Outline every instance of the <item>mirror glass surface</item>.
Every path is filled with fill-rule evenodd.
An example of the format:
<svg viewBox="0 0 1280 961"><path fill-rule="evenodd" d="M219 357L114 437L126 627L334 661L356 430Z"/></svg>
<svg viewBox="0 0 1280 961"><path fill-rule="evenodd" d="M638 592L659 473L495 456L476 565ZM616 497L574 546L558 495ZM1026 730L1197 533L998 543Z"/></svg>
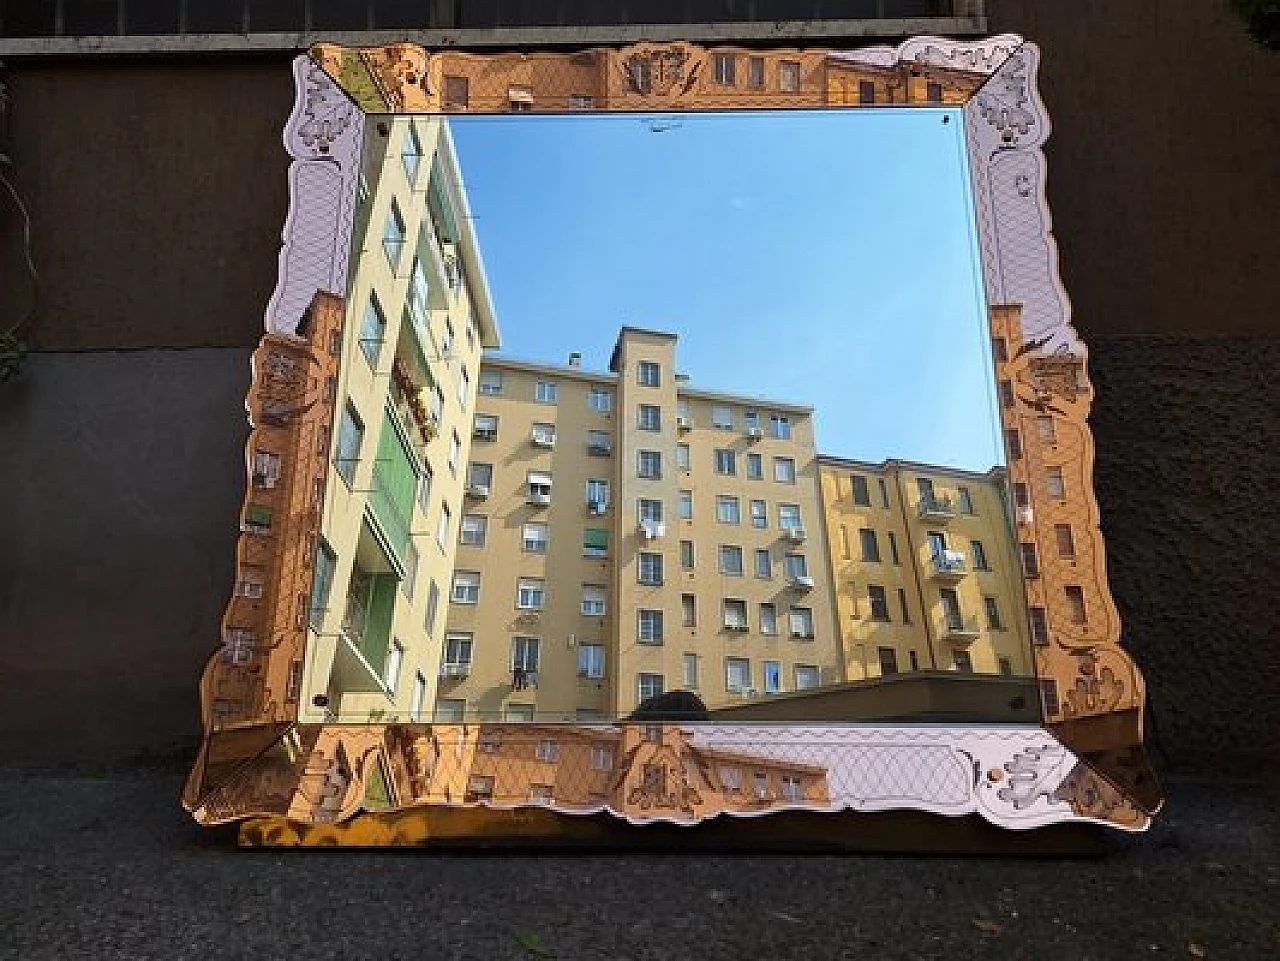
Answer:
<svg viewBox="0 0 1280 961"><path fill-rule="evenodd" d="M858 110L370 116L367 120L334 420L299 719L308 722L604 721L632 716L727 721L1040 722L1030 623L1008 485L993 356L999 353L983 289L960 108L881 108Z"/></svg>

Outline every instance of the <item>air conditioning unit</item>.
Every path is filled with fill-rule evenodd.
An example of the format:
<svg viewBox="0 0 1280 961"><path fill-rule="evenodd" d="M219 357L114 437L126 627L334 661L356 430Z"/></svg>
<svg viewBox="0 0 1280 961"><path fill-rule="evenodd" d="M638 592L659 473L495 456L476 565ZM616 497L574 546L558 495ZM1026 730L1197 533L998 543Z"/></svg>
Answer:
<svg viewBox="0 0 1280 961"><path fill-rule="evenodd" d="M652 540L665 536L665 526L663 522L646 520L640 522L638 530L641 535L647 540Z"/></svg>
<svg viewBox="0 0 1280 961"><path fill-rule="evenodd" d="M596 516L602 516L607 512L608 506L607 502L600 500L592 500L588 502L588 510L591 515Z"/></svg>
<svg viewBox="0 0 1280 961"><path fill-rule="evenodd" d="M1034 520L1034 513L1031 507L1021 507L1017 508L1017 522L1024 525L1031 525Z"/></svg>
<svg viewBox="0 0 1280 961"><path fill-rule="evenodd" d="M471 669L470 664L447 664L442 666L441 673L441 677L452 678L464 678L469 676Z"/></svg>
<svg viewBox="0 0 1280 961"><path fill-rule="evenodd" d="M457 247L456 243L452 242L442 242L440 246L443 259L452 264L456 264L458 256Z"/></svg>
<svg viewBox="0 0 1280 961"><path fill-rule="evenodd" d="M469 485L466 489L466 495L469 497L482 500L487 498L490 494L490 487L487 485Z"/></svg>
<svg viewBox="0 0 1280 961"><path fill-rule="evenodd" d="M692 429L692 418L680 416L676 418L678 430L686 431Z"/></svg>
<svg viewBox="0 0 1280 961"><path fill-rule="evenodd" d="M747 434L750 439L755 440L761 439L763 436L763 430L758 427L753 427L748 429Z"/></svg>
<svg viewBox="0 0 1280 961"><path fill-rule="evenodd" d="M745 697L756 697L760 695L759 690L753 687L747 687L743 688L740 688L741 695Z"/></svg>
<svg viewBox="0 0 1280 961"><path fill-rule="evenodd" d="M734 632L746 632L750 629L746 623L725 620L724 626L726 630Z"/></svg>
<svg viewBox="0 0 1280 961"><path fill-rule="evenodd" d="M551 493L531 492L528 496L527 500L529 504L540 506L548 506L551 502Z"/></svg>
<svg viewBox="0 0 1280 961"><path fill-rule="evenodd" d="M532 442L534 446L546 448L550 449L555 447L555 434L542 434L536 433L532 435Z"/></svg>
<svg viewBox="0 0 1280 961"><path fill-rule="evenodd" d="M795 577L791 579L791 584L793 588L806 591L811 590L815 587L815 582L813 576L804 575Z"/></svg>
<svg viewBox="0 0 1280 961"><path fill-rule="evenodd" d="M799 543L805 541L807 537L805 529L801 527L791 527L787 529L787 536L790 541Z"/></svg>

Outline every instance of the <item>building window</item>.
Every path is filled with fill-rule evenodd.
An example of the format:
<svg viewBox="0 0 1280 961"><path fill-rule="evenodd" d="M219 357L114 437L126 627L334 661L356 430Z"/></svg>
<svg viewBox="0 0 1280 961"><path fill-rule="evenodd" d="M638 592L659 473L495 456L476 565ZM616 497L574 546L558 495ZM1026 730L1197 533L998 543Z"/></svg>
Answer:
<svg viewBox="0 0 1280 961"><path fill-rule="evenodd" d="M558 384L553 381L548 381L540 380L536 382L535 393L536 401L540 403L555 404L558 398Z"/></svg>
<svg viewBox="0 0 1280 961"><path fill-rule="evenodd" d="M478 604L481 580L480 572L459 570L455 572L453 577L452 598L453 602L463 604Z"/></svg>
<svg viewBox="0 0 1280 961"><path fill-rule="evenodd" d="M589 430L587 434L587 448L589 454L597 456L609 456L612 452L612 439L609 431Z"/></svg>
<svg viewBox="0 0 1280 961"><path fill-rule="evenodd" d="M693 653L686 653L682 655L682 680L684 688L691 691L696 691L698 687L698 656Z"/></svg>
<svg viewBox="0 0 1280 961"><path fill-rule="evenodd" d="M1010 659L1006 657L998 657L998 669L1001 676L1013 676L1013 668Z"/></svg>
<svg viewBox="0 0 1280 961"><path fill-rule="evenodd" d="M759 608L760 624L760 631L762 635L771 636L778 634L776 608L774 604L770 603L762 603Z"/></svg>
<svg viewBox="0 0 1280 961"><path fill-rule="evenodd" d="M735 452L731 450L717 449L715 452L715 468L717 474L731 476L736 474L736 465Z"/></svg>
<svg viewBox="0 0 1280 961"><path fill-rule="evenodd" d="M678 514L681 519L691 520L693 516L693 505L692 492L687 490L680 490L678 496Z"/></svg>
<svg viewBox="0 0 1280 961"><path fill-rule="evenodd" d="M873 529L860 529L859 533L861 546L862 558L863 562L881 562L876 533Z"/></svg>
<svg viewBox="0 0 1280 961"><path fill-rule="evenodd" d="M439 698L436 703L433 718L438 723L459 723L463 721L465 716L465 699L451 699Z"/></svg>
<svg viewBox="0 0 1280 961"><path fill-rule="evenodd" d="M533 722L535 715L535 707L530 704L509 703L503 713L503 720L507 722ZM516 686L516 690L521 690L528 686L529 682L527 680Z"/></svg>
<svg viewBox="0 0 1280 961"><path fill-rule="evenodd" d="M781 662L774 660L766 660L763 664L763 677L764 693L768 694L779 693L782 689L782 667Z"/></svg>
<svg viewBox="0 0 1280 961"><path fill-rule="evenodd" d="M815 637L812 609L803 607L792 607L789 612L790 626L790 637L804 639L811 639Z"/></svg>
<svg viewBox="0 0 1280 961"><path fill-rule="evenodd" d="M855 505L859 506L870 507L870 498L867 480L864 476L854 475L851 478L851 486L852 498Z"/></svg>
<svg viewBox="0 0 1280 961"><path fill-rule="evenodd" d="M523 525L523 551L533 553L546 553L548 549L549 531L549 525L544 522L528 522Z"/></svg>
<svg viewBox="0 0 1280 961"><path fill-rule="evenodd" d="M690 540L680 540L680 560L682 569L687 570L693 570L695 565L695 553L694 542Z"/></svg>
<svg viewBox="0 0 1280 961"><path fill-rule="evenodd" d="M640 450L637 456L637 473L640 478L651 479L661 479L661 452Z"/></svg>
<svg viewBox="0 0 1280 961"><path fill-rule="evenodd" d="M992 343L993 355L996 363L1004 363L1008 361L1007 342L1004 337L992 337Z"/></svg>
<svg viewBox="0 0 1280 961"><path fill-rule="evenodd" d="M581 614L585 616L602 616L606 614L607 591L605 587L597 585L583 585L583 594L581 604Z"/></svg>
<svg viewBox="0 0 1280 961"><path fill-rule="evenodd" d="M778 66L779 89L783 92L793 93L800 91L800 63L795 61L781 61Z"/></svg>
<svg viewBox="0 0 1280 961"><path fill-rule="evenodd" d="M638 408L638 430L657 431L661 430L661 408L655 405L640 404Z"/></svg>
<svg viewBox="0 0 1280 961"><path fill-rule="evenodd" d="M1015 507L1019 510L1030 510L1029 488L1025 483L1015 482L1013 485L1013 491Z"/></svg>
<svg viewBox="0 0 1280 961"><path fill-rule="evenodd" d="M1009 408L1013 407L1015 402L1015 395L1012 383L1010 380L1005 379L1000 381L998 387L1001 407Z"/></svg>
<svg viewBox="0 0 1280 961"><path fill-rule="evenodd" d="M1010 428L1005 430L1005 441L1010 461L1015 461L1020 460L1022 456L1022 449L1020 433L1016 428Z"/></svg>
<svg viewBox="0 0 1280 961"><path fill-rule="evenodd" d="M718 771L720 783L723 789L730 791L737 791L741 789L742 785L742 774L740 769L732 766L721 766Z"/></svg>
<svg viewBox="0 0 1280 961"><path fill-rule="evenodd" d="M638 678L638 693L639 699L642 703L647 700L664 694L664 675L653 673L639 673Z"/></svg>
<svg viewBox="0 0 1280 961"><path fill-rule="evenodd" d="M419 554L415 545L410 540L405 546L405 556L404 560L405 574L402 585L406 598L412 600L415 587L419 561Z"/></svg>
<svg viewBox="0 0 1280 961"><path fill-rule="evenodd" d="M336 555L322 539L318 539L315 553L314 566L315 570L310 605L310 626L319 633L328 603L336 561Z"/></svg>
<svg viewBox="0 0 1280 961"><path fill-rule="evenodd" d="M420 510L425 515L430 514L430 498L432 490L433 473L429 465L424 463L422 471L418 474L417 485L417 502Z"/></svg>
<svg viewBox="0 0 1280 961"><path fill-rule="evenodd" d="M1054 419L1050 416L1039 416L1037 419L1037 426L1039 439L1043 442L1052 444L1056 442L1056 431Z"/></svg>
<svg viewBox="0 0 1280 961"><path fill-rule="evenodd" d="M678 468L687 471L691 470L691 453L689 444L679 443L676 448L676 461Z"/></svg>
<svg viewBox="0 0 1280 961"><path fill-rule="evenodd" d="M873 81L867 80L861 80L858 85L859 93L859 103L864 105L869 104L873 104L876 102L875 85Z"/></svg>
<svg viewBox="0 0 1280 961"><path fill-rule="evenodd" d="M473 657L473 635L469 633L447 633L445 639L443 665L443 677L457 677L470 675Z"/></svg>
<svg viewBox="0 0 1280 961"><path fill-rule="evenodd" d="M489 396L496 396L501 394L502 382L502 375L500 371L482 371L479 376L478 387L479 394Z"/></svg>
<svg viewBox="0 0 1280 961"><path fill-rule="evenodd" d="M445 109L467 109L469 102L469 79L464 76L444 76L443 81L443 100Z"/></svg>
<svg viewBox="0 0 1280 961"><path fill-rule="evenodd" d="M791 439L792 433L790 421L788 417L784 415L775 414L770 417L770 421L772 434L775 439L787 440Z"/></svg>
<svg viewBox="0 0 1280 961"><path fill-rule="evenodd" d="M1046 490L1049 496L1059 500L1065 498L1065 483L1062 469L1059 467L1048 467L1046 470Z"/></svg>
<svg viewBox="0 0 1280 961"><path fill-rule="evenodd" d="M607 510L610 500L609 481L600 479L588 479L586 486L586 498L588 506L592 513L602 514Z"/></svg>
<svg viewBox="0 0 1280 961"><path fill-rule="evenodd" d="M571 94L569 98L569 105L570 109L579 110L590 110L595 108L595 99L592 95L575 94Z"/></svg>
<svg viewBox="0 0 1280 961"><path fill-rule="evenodd" d="M898 550L896 538L893 532L886 533L892 563L896 565L900 565L900 558Z"/></svg>
<svg viewBox="0 0 1280 961"><path fill-rule="evenodd" d="M607 529L587 528L584 531L583 553L584 557L603 558L608 557L608 533Z"/></svg>
<svg viewBox="0 0 1280 961"><path fill-rule="evenodd" d="M780 483L795 484L795 463L793 458L777 457L774 460L774 467L775 481Z"/></svg>
<svg viewBox="0 0 1280 961"><path fill-rule="evenodd" d="M554 447L556 442L556 428L554 424L543 422L536 422L532 424L531 435L534 444L544 447Z"/></svg>
<svg viewBox="0 0 1280 961"><path fill-rule="evenodd" d="M519 578L518 583L517 608L527 610L541 610L545 604L545 580L534 578Z"/></svg>
<svg viewBox="0 0 1280 961"><path fill-rule="evenodd" d="M498 434L499 419L496 415L476 414L473 420L473 439L486 442L492 442L497 440Z"/></svg>
<svg viewBox="0 0 1280 961"><path fill-rule="evenodd" d="M364 424L349 402L344 409L343 416L340 426L334 461L335 470L349 487L354 486L354 477L360 454L364 432Z"/></svg>
<svg viewBox="0 0 1280 961"><path fill-rule="evenodd" d="M424 629L428 636L433 635L439 606L440 590L437 582L433 579L430 584L424 622Z"/></svg>
<svg viewBox="0 0 1280 961"><path fill-rule="evenodd" d="M639 385L650 387L660 387L660 366L658 363L649 361L639 361L637 367L637 381Z"/></svg>
<svg viewBox="0 0 1280 961"><path fill-rule="evenodd" d="M731 54L713 54L713 69L715 82L723 85L732 86L736 84L736 58Z"/></svg>
<svg viewBox="0 0 1280 961"><path fill-rule="evenodd" d="M800 509L799 505L791 504L778 504L779 527L784 531L797 530L802 529L802 523Z"/></svg>
<svg viewBox="0 0 1280 961"><path fill-rule="evenodd" d="M1077 585L1067 585L1064 589L1066 599L1072 621L1076 623L1084 623L1086 619L1085 601L1082 588Z"/></svg>
<svg viewBox="0 0 1280 961"><path fill-rule="evenodd" d="M905 624L910 624L911 622L907 597L905 589L899 588L897 591L900 609L901 620Z"/></svg>
<svg viewBox="0 0 1280 961"><path fill-rule="evenodd" d="M926 98L929 103L943 103L943 87L941 83L935 82L928 82L926 88Z"/></svg>
<svg viewBox="0 0 1280 961"><path fill-rule="evenodd" d="M661 554L650 552L640 552L638 556L637 575L637 580L639 584L651 586L660 586L663 582L663 559Z"/></svg>
<svg viewBox="0 0 1280 961"><path fill-rule="evenodd" d="M974 569L980 571L991 571L982 541L970 540L970 546Z"/></svg>
<svg viewBox="0 0 1280 961"><path fill-rule="evenodd" d="M726 689L730 692L741 692L751 688L751 669L750 660L746 658L728 657L726 661Z"/></svg>
<svg viewBox="0 0 1280 961"><path fill-rule="evenodd" d="M532 111L534 98L532 88L527 86L511 85L508 89L508 107L511 112L528 112Z"/></svg>
<svg viewBox="0 0 1280 961"><path fill-rule="evenodd" d="M447 504L442 503L437 525L436 539L438 545L442 550L446 549L451 537L451 510Z"/></svg>
<svg viewBox="0 0 1280 961"><path fill-rule="evenodd" d="M638 500L638 518L640 522L646 522L660 523L663 517L662 502L656 499L642 498Z"/></svg>
<svg viewBox="0 0 1280 961"><path fill-rule="evenodd" d="M747 478L756 480L763 479L763 455L756 453L747 453L746 458L746 468Z"/></svg>
<svg viewBox="0 0 1280 961"><path fill-rule="evenodd" d="M754 569L756 578L772 578L771 560L771 556L768 549L756 549L754 553L755 559Z"/></svg>
<svg viewBox="0 0 1280 961"><path fill-rule="evenodd" d="M512 649L512 671L517 672L522 672L526 675L531 674L536 674L539 668L539 655L540 641L535 638L518 636L513 638Z"/></svg>
<svg viewBox="0 0 1280 961"><path fill-rule="evenodd" d="M383 682L389 694L394 694L397 690L404 659L405 649L402 643L397 639L393 639L384 669Z"/></svg>
<svg viewBox="0 0 1280 961"><path fill-rule="evenodd" d="M888 676L898 674L898 667L896 650L891 647L878 647L878 654L881 676Z"/></svg>
<svg viewBox="0 0 1280 961"><path fill-rule="evenodd" d="M877 478L882 508L889 509L890 505L888 490L885 480L882 478Z"/></svg>
<svg viewBox="0 0 1280 961"><path fill-rule="evenodd" d="M596 680L605 678L605 645L596 643L584 643L578 645L577 662L577 670L580 677Z"/></svg>
<svg viewBox="0 0 1280 961"><path fill-rule="evenodd" d="M983 599L988 629L993 630L1003 630L1002 624L998 607L997 598L990 596L985 596Z"/></svg>
<svg viewBox="0 0 1280 961"><path fill-rule="evenodd" d="M1024 576L1030 578L1039 577L1038 557L1035 543L1020 543L1020 547Z"/></svg>
<svg viewBox="0 0 1280 961"><path fill-rule="evenodd" d="M1042 607L1033 606L1028 609L1033 643L1039 646L1045 646L1049 644L1049 628L1046 610Z"/></svg>
<svg viewBox="0 0 1280 961"><path fill-rule="evenodd" d="M794 581L808 577L807 566L807 560L804 554L788 553L784 559L786 576L789 580Z"/></svg>
<svg viewBox="0 0 1280 961"><path fill-rule="evenodd" d="M363 316L359 344L362 353L371 368L376 371L378 360L385 339L386 319L375 293L371 293Z"/></svg>
<svg viewBox="0 0 1280 961"><path fill-rule="evenodd" d="M734 631L746 631L748 627L746 601L739 599L724 599L723 604L723 624L726 629Z"/></svg>
<svg viewBox="0 0 1280 961"><path fill-rule="evenodd" d="M751 524L754 529L767 529L767 506L765 501L761 500L753 500L750 502Z"/></svg>
<svg viewBox="0 0 1280 961"><path fill-rule="evenodd" d="M492 485L493 469L492 464L474 462L469 464L467 474L467 486L473 490L480 491L489 491Z"/></svg>
<svg viewBox="0 0 1280 961"><path fill-rule="evenodd" d="M972 673L973 669L971 657L968 651L957 649L953 651L953 660L955 669L959 672L964 673Z"/></svg>
<svg viewBox="0 0 1280 961"><path fill-rule="evenodd" d="M426 677L420 672L416 671L410 705L410 715L412 720L420 720L422 716L427 684Z"/></svg>
<svg viewBox="0 0 1280 961"><path fill-rule="evenodd" d="M526 482L528 491L528 498L532 503L545 505L550 503L552 488L552 478L550 474L545 472L531 472L527 474Z"/></svg>
<svg viewBox="0 0 1280 961"><path fill-rule="evenodd" d="M960 514L971 515L975 514L971 493L967 487L962 486L957 488L957 496L959 507Z"/></svg>
<svg viewBox="0 0 1280 961"><path fill-rule="evenodd" d="M456 430L451 434L448 458L448 466L452 473L456 474L461 452L461 444L459 436Z"/></svg>
<svg viewBox="0 0 1280 961"><path fill-rule="evenodd" d="M384 252L394 272L398 269L399 263L405 246L406 234L406 226L397 201L393 199L384 228L383 246Z"/></svg>
<svg viewBox="0 0 1280 961"><path fill-rule="evenodd" d="M765 84L765 62L764 57L754 56L748 58L748 86L755 88L762 88Z"/></svg>
<svg viewBox="0 0 1280 961"><path fill-rule="evenodd" d="M720 573L733 576L741 576L743 572L743 556L741 547L724 545L719 548Z"/></svg>
<svg viewBox="0 0 1280 961"><path fill-rule="evenodd" d="M1072 529L1069 524L1055 524L1055 536L1058 552L1060 557L1068 559L1075 557L1074 541Z"/></svg>
<svg viewBox="0 0 1280 961"><path fill-rule="evenodd" d="M890 621L886 592L884 587L879 585L868 585L868 593L872 620L884 622Z"/></svg>
<svg viewBox="0 0 1280 961"><path fill-rule="evenodd" d="M820 674L818 666L797 664L794 669L796 691L817 688L820 683Z"/></svg>
<svg viewBox="0 0 1280 961"><path fill-rule="evenodd" d="M717 496L717 522L731 524L736 524L740 523L739 499L731 496Z"/></svg>
<svg viewBox="0 0 1280 961"><path fill-rule="evenodd" d="M683 627L696 627L697 616L696 611L696 596L693 594L681 594L682 621Z"/></svg>
<svg viewBox="0 0 1280 961"><path fill-rule="evenodd" d="M643 643L651 643L660 644L663 640L663 612L659 610L647 609L641 609L637 611L638 633L638 640Z"/></svg>
<svg viewBox="0 0 1280 961"><path fill-rule="evenodd" d="M613 396L611 391L598 388L590 388L588 395L588 405L593 410L602 413L607 413L611 411L612 407L612 400Z"/></svg>
<svg viewBox="0 0 1280 961"><path fill-rule="evenodd" d="M712 424L715 429L726 430L732 430L734 425L733 410L729 406L716 405L712 407Z"/></svg>
<svg viewBox="0 0 1280 961"><path fill-rule="evenodd" d="M643 94L649 94L652 89L652 63L646 59L637 59L628 64L628 77L634 91Z"/></svg>

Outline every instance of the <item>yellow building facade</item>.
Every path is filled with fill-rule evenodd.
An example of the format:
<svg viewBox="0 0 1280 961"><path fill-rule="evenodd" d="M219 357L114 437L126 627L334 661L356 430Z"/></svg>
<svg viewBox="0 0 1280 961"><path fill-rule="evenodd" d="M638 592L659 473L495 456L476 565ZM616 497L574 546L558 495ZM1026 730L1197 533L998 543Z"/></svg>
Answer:
<svg viewBox="0 0 1280 961"><path fill-rule="evenodd" d="M336 386L320 542L316 550L308 651L299 721L369 721L419 712L433 703L448 586L452 571L482 349L498 346L497 327L448 128L437 116L371 117L366 130L338 381Z"/></svg>
<svg viewBox="0 0 1280 961"><path fill-rule="evenodd" d="M818 459L831 570L848 680L855 681L919 671L954 671L1024 677L1034 674L1021 567L1003 468L980 473L894 460L876 464L823 456Z"/></svg>
<svg viewBox="0 0 1280 961"><path fill-rule="evenodd" d="M436 719L579 720L628 714L649 696L679 689L696 691L709 707L843 680L842 650L835 631L811 412L806 407L696 389L676 370L675 335L624 327L607 373L489 358L482 367L463 515L436 710Z"/></svg>

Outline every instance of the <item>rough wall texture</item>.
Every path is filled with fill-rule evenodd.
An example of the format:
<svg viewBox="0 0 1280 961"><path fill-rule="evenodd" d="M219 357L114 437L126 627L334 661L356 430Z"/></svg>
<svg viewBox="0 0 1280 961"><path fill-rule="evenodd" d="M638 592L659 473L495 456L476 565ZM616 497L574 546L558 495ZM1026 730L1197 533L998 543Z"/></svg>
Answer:
<svg viewBox="0 0 1280 961"><path fill-rule="evenodd" d="M1124 636L1147 679L1156 745L1183 769L1256 772L1259 757L1280 758L1280 629L1275 607L1280 596L1280 501L1273 488L1280 471L1280 339L1169 339L1095 340L1091 347L1090 369L1098 392L1092 423L1099 451L1095 476L1107 546L1109 576L1122 618Z"/></svg>
<svg viewBox="0 0 1280 961"><path fill-rule="evenodd" d="M249 350L223 349L35 355L21 381L0 388L0 641L0 759L79 761L161 754L188 745L200 722L195 685L205 660L217 644L220 619L231 588L238 513L244 490L243 451L248 432L242 408L249 379Z"/></svg>
<svg viewBox="0 0 1280 961"><path fill-rule="evenodd" d="M38 355L21 384L0 394L0 490L7 492L0 516L0 761L95 761L160 754L191 744L197 733L196 678L217 637L219 621L232 581L236 518L244 483L240 460L247 431L241 411L248 380L247 350L228 349ZM1148 679L1157 748L1183 772L1246 771L1262 757L1280 758L1280 646L1273 606L1280 593L1274 546L1280 539L1280 510L1260 480L1277 472L1280 340L1235 339L1095 340L1090 367L1099 391L1094 427L1099 444L1097 480L1113 586L1129 643Z"/></svg>

